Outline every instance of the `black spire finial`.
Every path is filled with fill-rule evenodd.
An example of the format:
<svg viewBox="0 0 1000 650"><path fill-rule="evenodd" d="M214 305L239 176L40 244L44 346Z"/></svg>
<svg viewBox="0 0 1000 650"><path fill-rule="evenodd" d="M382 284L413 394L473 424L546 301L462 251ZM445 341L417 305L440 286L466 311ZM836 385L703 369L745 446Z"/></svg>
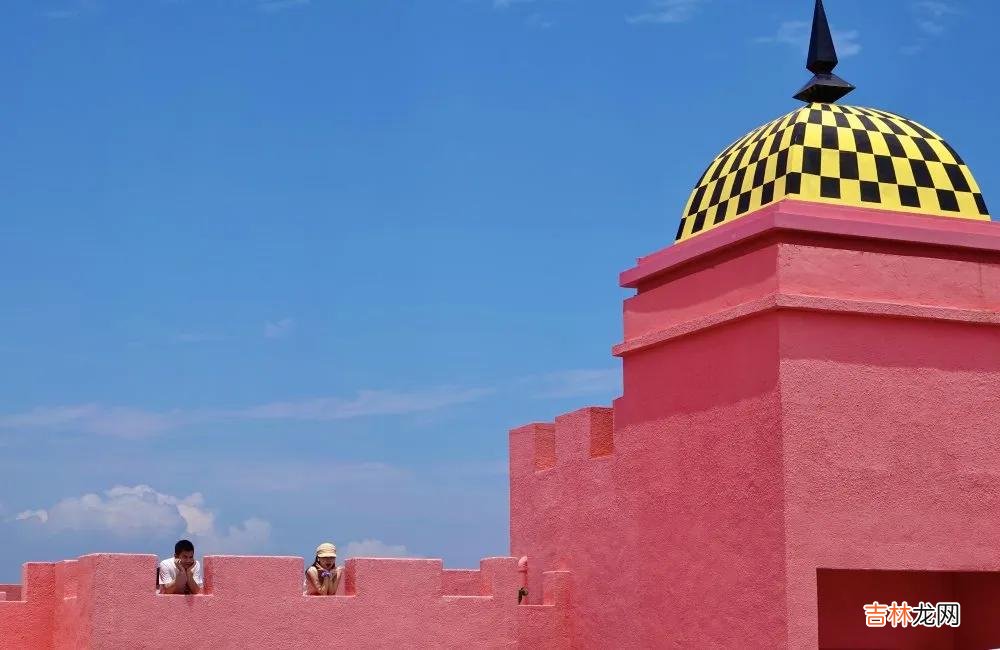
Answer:
<svg viewBox="0 0 1000 650"><path fill-rule="evenodd" d="M824 73L829 75L838 63L834 44L822 0L816 0L806 68L815 74Z"/></svg>
<svg viewBox="0 0 1000 650"><path fill-rule="evenodd" d="M833 102L852 91L856 87L831 73L838 63L834 43L822 0L816 0L807 60L807 69L815 74L813 78L793 97L807 103L817 102L826 103Z"/></svg>

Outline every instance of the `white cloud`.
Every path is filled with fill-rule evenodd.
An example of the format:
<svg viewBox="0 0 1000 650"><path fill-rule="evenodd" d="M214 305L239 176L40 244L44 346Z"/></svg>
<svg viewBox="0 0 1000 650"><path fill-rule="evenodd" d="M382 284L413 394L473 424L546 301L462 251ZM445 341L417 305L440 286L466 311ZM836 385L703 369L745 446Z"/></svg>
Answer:
<svg viewBox="0 0 1000 650"><path fill-rule="evenodd" d="M280 338L284 338L291 334L294 327L294 320L290 318L284 318L275 322L266 322L264 328L264 336L269 339Z"/></svg>
<svg viewBox="0 0 1000 650"><path fill-rule="evenodd" d="M641 24L645 23L666 24L686 22L694 16L698 8L708 0L651 0L647 11L639 14L627 16L626 21L631 24Z"/></svg>
<svg viewBox="0 0 1000 650"><path fill-rule="evenodd" d="M785 21L779 25L775 35L755 38L754 42L760 43L789 45L799 50L803 53L807 53L811 31L811 23L803 21ZM838 56L841 60L861 53L862 47L859 41L860 35L859 30L851 30L843 31L831 30Z"/></svg>
<svg viewBox="0 0 1000 650"><path fill-rule="evenodd" d="M249 518L238 526L228 526L224 532L218 531L215 521L215 514L206 508L203 496L199 493L194 493L183 498L161 493L146 485L115 486L101 494L91 493L64 499L47 509L27 510L17 515L14 520L31 522L43 530L58 533L66 531L99 531L123 538L154 537L172 533L185 535L195 541L201 553L246 553L266 547L270 537L270 523L257 518Z"/></svg>
<svg viewBox="0 0 1000 650"><path fill-rule="evenodd" d="M617 368L610 369L581 369L560 371L527 377L521 380L521 385L537 398L559 398L603 394L616 394L621 392L621 370Z"/></svg>
<svg viewBox="0 0 1000 650"><path fill-rule="evenodd" d="M175 417L170 414L163 414L127 407L106 407L95 404L39 408L23 413L4 416L0 416L0 430L42 430L73 431L124 438L141 438L159 434L175 425Z"/></svg>
<svg viewBox="0 0 1000 650"><path fill-rule="evenodd" d="M475 401L493 391L486 389L467 389L445 386L409 392L385 390L361 390L355 398L348 399L329 397L292 401L275 402L228 412L232 417L251 419L276 419L326 421L378 415L396 415L435 410L449 406Z"/></svg>
<svg viewBox="0 0 1000 650"><path fill-rule="evenodd" d="M949 17L963 14L962 10L955 4L939 0L923 0L910 4L914 22L919 34L914 42L899 48L903 54L911 55L922 51L931 40L941 36L947 31Z"/></svg>
<svg viewBox="0 0 1000 650"><path fill-rule="evenodd" d="M951 3L937 0L921 0L913 4L913 8L919 12L937 18L949 15L957 15L962 13L957 6Z"/></svg>
<svg viewBox="0 0 1000 650"><path fill-rule="evenodd" d="M134 408L93 404L71 405L37 408L26 412L0 416L0 431L32 432L37 431L83 433L130 439L149 437L188 425L200 423L239 420L269 420L328 421L373 416L402 415L436 410L460 404L476 401L493 392L489 389L442 386L412 391L376 390L362 390L352 397L323 397L266 403L245 408L159 412Z"/></svg>
<svg viewBox="0 0 1000 650"><path fill-rule="evenodd" d="M246 520L239 526L228 526L225 533L218 533L213 530L208 533L194 536L200 553L205 554L253 554L267 549L272 529L270 523L259 518L253 517Z"/></svg>
<svg viewBox="0 0 1000 650"><path fill-rule="evenodd" d="M255 493L299 493L349 485L367 489L373 486L384 486L401 481L411 476L410 472L402 468L381 462L338 463L324 460L276 461L261 461L220 462L215 465L217 479L227 485L235 488L251 490Z"/></svg>
<svg viewBox="0 0 1000 650"><path fill-rule="evenodd" d="M18 521L27 521L32 519L36 519L44 524L48 519L48 513L44 510L27 510L17 514L14 519Z"/></svg>
<svg viewBox="0 0 1000 650"><path fill-rule="evenodd" d="M166 532L182 527L189 532L178 505L198 509L202 504L202 496L196 493L182 499L160 493L145 485L138 485L133 487L115 486L102 494L90 493L64 499L47 509L29 510L16 517L24 521L35 519L53 532L68 530L101 530L125 537Z"/></svg>
<svg viewBox="0 0 1000 650"><path fill-rule="evenodd" d="M371 557L380 558L413 557L407 555L407 548L403 545L391 545L375 539L364 539L360 541L351 541L346 544L341 551L342 557Z"/></svg>

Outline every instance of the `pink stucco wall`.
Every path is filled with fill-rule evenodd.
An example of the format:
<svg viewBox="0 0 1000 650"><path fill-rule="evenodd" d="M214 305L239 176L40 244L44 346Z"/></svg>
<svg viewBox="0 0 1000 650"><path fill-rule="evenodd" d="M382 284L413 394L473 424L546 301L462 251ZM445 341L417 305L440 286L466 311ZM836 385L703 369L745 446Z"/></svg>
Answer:
<svg viewBox="0 0 1000 650"><path fill-rule="evenodd" d="M585 409L558 418L553 425L530 425L511 432L511 502L512 554L529 556L529 602L537 602L541 593L540 568L556 570L569 566L604 567L606 571L618 564L619 547L604 543L615 522L610 458L612 422L610 409ZM594 605L595 600L616 597L606 592L606 586L568 576L572 586L571 625L586 630L603 624L602 610ZM589 604L580 609L577 601L580 597ZM579 615L585 610L591 618L585 619ZM520 553L530 546L532 554Z"/></svg>
<svg viewBox="0 0 1000 650"><path fill-rule="evenodd" d="M861 210L787 201L645 258L620 279L639 293L624 302L624 339L614 350L623 360L624 391L611 410L588 410L511 431L511 553L532 557L531 572L552 568L569 569L574 594L570 630L574 647L691 647L1000 647L1000 622L985 604L1000 601L1000 557L997 480L1000 464L994 442L1000 423L1000 231L996 224ZM963 594L963 626L957 631L887 629L850 636L863 617L864 577L872 569L893 570L895 579L884 583L905 598L915 584L946 586L944 593ZM593 457L581 452L592 437L594 414L611 421L612 454ZM849 592L849 596L819 599L820 571L847 571L840 583L827 581L826 594ZM820 640L821 618L828 635Z"/></svg>
<svg viewBox="0 0 1000 650"><path fill-rule="evenodd" d="M483 584L481 572L476 570L454 569L452 570L444 570L442 573L442 593L446 595L453 595L476 596L483 595Z"/></svg>
<svg viewBox="0 0 1000 650"><path fill-rule="evenodd" d="M771 478L780 471L774 319L769 318L675 342L674 346L627 362L625 394L612 409L586 409L555 419L556 457L552 468L524 471L533 437L545 425L528 426L511 432L512 553L529 555L532 568L570 568L573 590L571 639L576 647L599 648L615 642L627 647L655 647L673 642L689 648L731 644L737 637L752 647L783 646L783 626L775 625L784 609L781 580L784 564L780 483ZM589 458L587 448L595 427L610 426L613 417L613 454ZM749 336L758 342L754 347L741 343ZM771 372L763 372L766 358L771 358ZM653 374L649 381L634 379Z"/></svg>
<svg viewBox="0 0 1000 650"><path fill-rule="evenodd" d="M28 565L25 602L0 602L0 648L137 648L182 647L216 648L363 647L380 648L425 647L470 648L517 647L523 642L556 648L566 647L568 586L565 573L549 572L543 580L547 594L542 604L517 606L520 578L515 557L483 559L480 570L465 575L461 587L476 594L446 595L441 560L351 559L346 564L345 595L322 598L302 596L303 561L299 558L210 556L205 559L206 594L195 596L167 596L154 593L153 580L156 562L154 555L85 555L78 560L53 564ZM473 590L473 574L480 580Z"/></svg>
<svg viewBox="0 0 1000 650"><path fill-rule="evenodd" d="M622 285L638 291L624 303L624 340L613 348L623 365L623 395L610 407L589 407L510 431L511 555L527 557L528 604L516 605L522 578L515 557L484 559L479 570L444 570L439 560L350 559L340 597L302 597L302 559L206 557L206 595L183 597L153 594L154 556L92 555L64 563L25 565L24 591L0 601L0 646L15 648L126 647L446 647L603 648L607 647L1000 648L1000 537L997 436L1000 422L1000 225L785 201L647 257L621 275ZM963 605L960 629L865 628L862 604L876 600L957 600Z"/></svg>
<svg viewBox="0 0 1000 650"><path fill-rule="evenodd" d="M55 568L54 564L38 563L29 563L24 565L23 576L22 600L10 600L0 601L0 638L4 648L34 648L43 649L51 647L52 639L53 611L55 607Z"/></svg>

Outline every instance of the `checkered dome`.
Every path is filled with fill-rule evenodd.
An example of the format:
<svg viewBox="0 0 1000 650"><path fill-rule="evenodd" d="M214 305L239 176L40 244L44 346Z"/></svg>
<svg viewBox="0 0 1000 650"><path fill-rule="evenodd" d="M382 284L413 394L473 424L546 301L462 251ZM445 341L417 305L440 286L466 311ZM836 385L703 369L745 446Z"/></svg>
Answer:
<svg viewBox="0 0 1000 650"><path fill-rule="evenodd" d="M983 196L972 174L958 154L937 134L909 119L880 110L832 104L813 103L796 110L753 131L729 146L710 164L697 183L684 210L676 238L679 242L752 212L771 203L787 198L915 213L984 220L990 219Z"/></svg>

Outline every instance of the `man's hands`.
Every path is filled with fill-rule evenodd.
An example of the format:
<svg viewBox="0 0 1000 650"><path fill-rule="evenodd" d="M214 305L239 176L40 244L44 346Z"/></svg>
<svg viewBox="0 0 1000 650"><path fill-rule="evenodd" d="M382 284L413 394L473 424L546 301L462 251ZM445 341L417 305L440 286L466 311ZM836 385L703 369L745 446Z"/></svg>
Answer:
<svg viewBox="0 0 1000 650"><path fill-rule="evenodd" d="M184 573L189 592L193 594L197 594L200 593L201 587L195 578L196 562L192 559L188 562L184 563Z"/></svg>
<svg viewBox="0 0 1000 650"><path fill-rule="evenodd" d="M165 586L164 593L179 594L187 593L196 594L200 593L200 586L195 578L195 568L196 562L192 559L188 559L174 558L176 573L174 580L171 584Z"/></svg>
<svg viewBox="0 0 1000 650"><path fill-rule="evenodd" d="M177 582L189 582L194 583L195 560L189 560L175 559L175 564L177 568Z"/></svg>
<svg viewBox="0 0 1000 650"><path fill-rule="evenodd" d="M176 576L173 583L174 593L182 592L185 584L187 584L189 579L193 580L190 570L193 570L193 561L189 563L181 559L175 558Z"/></svg>

